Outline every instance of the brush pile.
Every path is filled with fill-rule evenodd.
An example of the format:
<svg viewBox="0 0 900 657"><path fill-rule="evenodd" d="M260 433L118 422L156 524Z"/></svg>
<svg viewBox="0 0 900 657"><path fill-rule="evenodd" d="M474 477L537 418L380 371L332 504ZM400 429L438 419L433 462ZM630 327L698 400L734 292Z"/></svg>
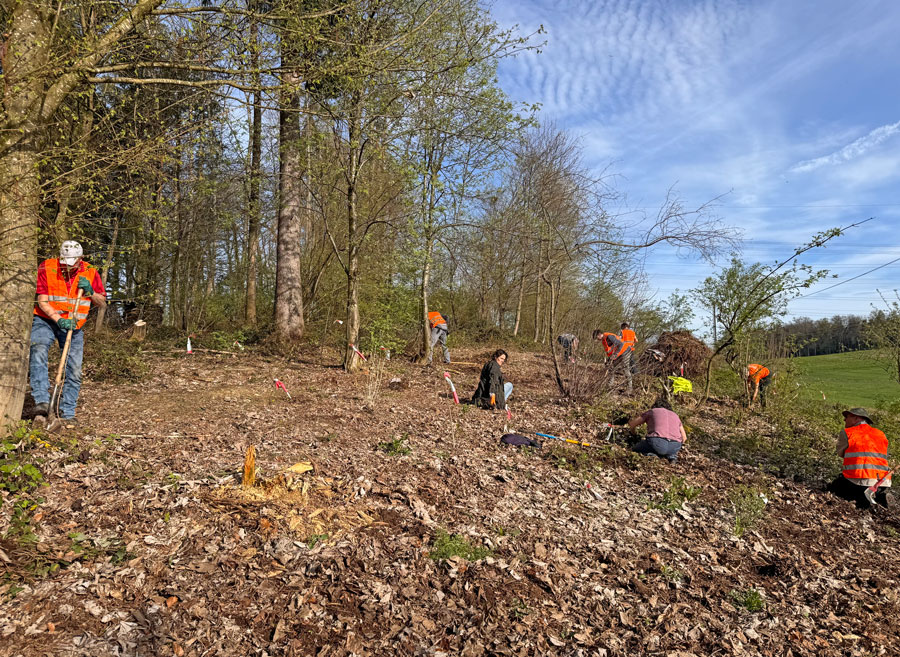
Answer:
<svg viewBox="0 0 900 657"><path fill-rule="evenodd" d="M684 368L683 376L689 379L694 379L704 372L711 350L701 341L687 331L665 332L661 334L657 342L650 348L662 354L662 362L652 358L646 358L647 363L642 363L642 371L659 376L674 374L681 374L682 364Z"/></svg>

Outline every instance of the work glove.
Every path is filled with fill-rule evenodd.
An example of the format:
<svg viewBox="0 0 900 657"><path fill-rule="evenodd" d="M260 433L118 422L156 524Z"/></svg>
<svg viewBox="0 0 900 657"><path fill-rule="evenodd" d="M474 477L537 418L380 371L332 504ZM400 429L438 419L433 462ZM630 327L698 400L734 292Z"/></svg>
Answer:
<svg viewBox="0 0 900 657"><path fill-rule="evenodd" d="M83 291L85 297L89 297L93 295L94 291L92 286L88 279L82 276L79 280L77 287Z"/></svg>
<svg viewBox="0 0 900 657"><path fill-rule="evenodd" d="M60 329L65 331L74 330L76 327L76 322L74 319L62 318L57 320L57 324Z"/></svg>

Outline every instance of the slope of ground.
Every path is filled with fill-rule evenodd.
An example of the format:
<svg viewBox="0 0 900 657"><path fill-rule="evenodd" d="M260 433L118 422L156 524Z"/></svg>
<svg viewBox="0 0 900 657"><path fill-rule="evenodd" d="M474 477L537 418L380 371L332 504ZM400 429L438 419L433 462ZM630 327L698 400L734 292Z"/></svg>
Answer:
<svg viewBox="0 0 900 657"><path fill-rule="evenodd" d="M823 394L828 401L845 404L849 406L866 406L880 408L891 402L900 399L900 386L881 365L871 358L866 351L815 356L799 357L794 360L803 381L802 394L809 399L822 399Z"/></svg>
<svg viewBox="0 0 900 657"><path fill-rule="evenodd" d="M607 444L591 449L559 444L524 450L497 445L504 426L593 441L605 435L594 412L558 401L546 356L515 352L504 371L515 386L512 417L453 404L440 370L391 362L372 411L364 407L374 373L349 375L316 361L290 363L253 356L201 355L158 359L147 381L133 386L86 382L81 426L70 445L48 457L37 546L3 542L0 557L10 583L0 608L0 655L203 655L637 655L896 655L900 543L893 514L858 511L828 495L707 456L688 444L675 467ZM268 484L245 492L240 487L240 467L248 444L257 447L257 465ZM763 521L735 536L736 508L761 502L755 491L765 491ZM451 373L464 398L475 387L479 366L452 365ZM713 433L720 420L715 403L690 421L690 433ZM312 473L284 473L297 462L311 462ZM274 376L285 382L292 400L271 384ZM480 365L485 353L459 354Z"/></svg>

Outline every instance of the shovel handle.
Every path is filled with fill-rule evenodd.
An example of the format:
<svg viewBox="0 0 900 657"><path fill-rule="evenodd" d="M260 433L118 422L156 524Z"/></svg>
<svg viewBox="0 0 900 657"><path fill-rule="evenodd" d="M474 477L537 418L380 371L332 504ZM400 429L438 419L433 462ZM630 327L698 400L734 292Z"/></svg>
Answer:
<svg viewBox="0 0 900 657"><path fill-rule="evenodd" d="M68 353L69 350L74 329L69 328L61 356L55 381L55 385L59 385L62 379L62 375L64 370ZM75 301L73 305L73 310L68 313L70 317L75 313L83 294L83 289L79 288L77 294Z"/></svg>

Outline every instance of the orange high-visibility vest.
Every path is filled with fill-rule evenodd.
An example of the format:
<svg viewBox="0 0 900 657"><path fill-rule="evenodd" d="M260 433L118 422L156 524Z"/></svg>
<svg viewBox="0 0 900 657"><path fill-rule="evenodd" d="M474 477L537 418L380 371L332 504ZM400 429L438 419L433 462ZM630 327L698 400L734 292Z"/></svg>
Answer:
<svg viewBox="0 0 900 657"><path fill-rule="evenodd" d="M618 357L627 350L627 346L624 343L618 353L614 353L614 345L610 344L607 337L612 336L618 338L619 336L613 333L606 332L602 334L601 343L608 357Z"/></svg>
<svg viewBox="0 0 900 657"><path fill-rule="evenodd" d="M621 337L623 342L626 349L633 350L635 346L637 341L636 334L633 330L629 329L622 329L621 333Z"/></svg>
<svg viewBox="0 0 900 657"><path fill-rule="evenodd" d="M850 479L878 479L890 470L887 457L888 447L888 441L884 433L876 428L865 423L844 429L848 437L848 446L843 457L843 477ZM887 477L883 485L889 485L891 478Z"/></svg>
<svg viewBox="0 0 900 657"><path fill-rule="evenodd" d="M769 375L770 371L765 367L761 365L757 364L750 364L748 367L749 376L747 377L755 383L759 383L759 381Z"/></svg>
<svg viewBox="0 0 900 657"><path fill-rule="evenodd" d="M48 302L51 307L62 314L64 318L76 319L76 329L81 329L87 319L91 303L90 298L83 297L75 309L75 302L78 290L78 282L81 277L85 277L92 284L95 279L96 269L86 262L82 261L79 270L72 277L67 287L65 278L60 272L59 259L47 259L43 264L45 268L48 288ZM34 314L49 320L54 321L35 304Z"/></svg>
<svg viewBox="0 0 900 657"><path fill-rule="evenodd" d="M433 311L428 313L428 320L432 329L436 326L442 324L446 324L446 321L439 312Z"/></svg>

